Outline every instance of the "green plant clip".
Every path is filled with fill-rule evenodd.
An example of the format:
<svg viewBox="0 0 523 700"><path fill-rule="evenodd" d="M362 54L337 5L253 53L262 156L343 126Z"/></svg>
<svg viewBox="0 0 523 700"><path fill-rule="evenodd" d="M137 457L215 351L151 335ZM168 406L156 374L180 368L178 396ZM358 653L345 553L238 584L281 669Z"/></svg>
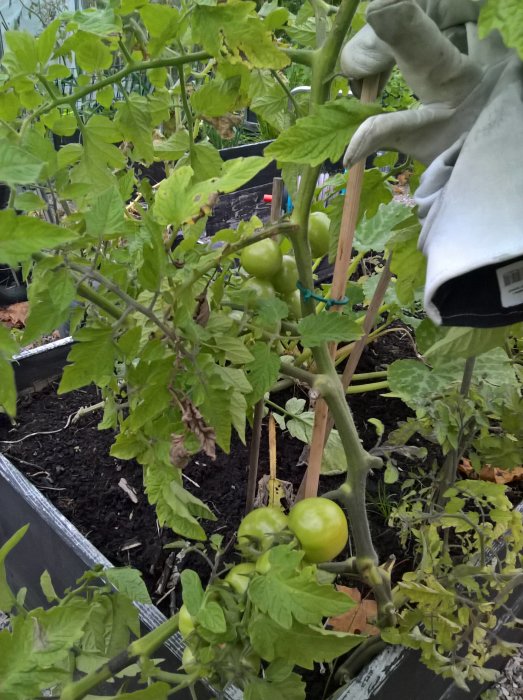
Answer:
<svg viewBox="0 0 523 700"><path fill-rule="evenodd" d="M338 300L326 298L303 286L298 279L296 285L300 292L303 299L306 301L311 298L317 301L325 304L325 309L328 310L333 306L342 306L348 304L349 300L345 295L342 299Z"/></svg>

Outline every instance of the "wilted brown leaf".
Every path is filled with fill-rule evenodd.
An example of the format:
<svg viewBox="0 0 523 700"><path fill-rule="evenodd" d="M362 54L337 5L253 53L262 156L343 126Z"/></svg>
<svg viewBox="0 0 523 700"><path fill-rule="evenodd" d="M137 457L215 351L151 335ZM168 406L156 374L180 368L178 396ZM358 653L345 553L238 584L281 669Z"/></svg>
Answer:
<svg viewBox="0 0 523 700"><path fill-rule="evenodd" d="M182 420L185 425L198 439L202 450L213 460L216 458L215 445L215 432L213 428L207 425L198 409L185 397L183 400L179 402L182 409Z"/></svg>
<svg viewBox="0 0 523 700"><path fill-rule="evenodd" d="M362 600L359 589L336 585L337 590L345 594L358 604L345 613L335 617L329 618L328 623L334 630L354 634L365 634L371 636L379 635L379 629L371 623L377 618L377 605L375 600L367 598Z"/></svg>
<svg viewBox="0 0 523 700"><path fill-rule="evenodd" d="M486 464L479 473L475 471L472 465L468 459L464 458L460 463L458 468L460 472L469 478L478 478L482 480L500 484L506 484L523 479L523 466L516 467L512 469L503 469Z"/></svg>
<svg viewBox="0 0 523 700"><path fill-rule="evenodd" d="M184 436L174 434L171 436L170 457L171 462L176 468L182 469L186 466L190 458L190 453L186 450L184 442Z"/></svg>
<svg viewBox="0 0 523 700"><path fill-rule="evenodd" d="M20 329L25 327L25 323L28 313L28 302L19 302L5 307L0 307L0 322L7 326L9 328L16 328Z"/></svg>
<svg viewBox="0 0 523 700"><path fill-rule="evenodd" d="M203 120L212 125L216 130L222 139L231 139L235 136L234 127L238 126L242 121L242 117L239 115L229 113L219 117L212 117L202 116Z"/></svg>

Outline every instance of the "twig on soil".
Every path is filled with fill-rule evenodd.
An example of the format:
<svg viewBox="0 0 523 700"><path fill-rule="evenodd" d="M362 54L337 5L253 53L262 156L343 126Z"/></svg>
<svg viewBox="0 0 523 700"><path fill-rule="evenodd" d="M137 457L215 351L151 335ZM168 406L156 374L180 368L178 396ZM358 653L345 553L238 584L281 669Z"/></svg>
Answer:
<svg viewBox="0 0 523 700"><path fill-rule="evenodd" d="M75 412L69 415L65 424L63 427L54 430L46 431L41 431L28 434L19 439L10 441L8 440L0 440L0 443L5 444L16 444L24 441L34 436L55 434L63 431L75 423L84 415L103 408L105 402L103 402L87 407L82 407ZM38 465L29 465L33 467Z"/></svg>

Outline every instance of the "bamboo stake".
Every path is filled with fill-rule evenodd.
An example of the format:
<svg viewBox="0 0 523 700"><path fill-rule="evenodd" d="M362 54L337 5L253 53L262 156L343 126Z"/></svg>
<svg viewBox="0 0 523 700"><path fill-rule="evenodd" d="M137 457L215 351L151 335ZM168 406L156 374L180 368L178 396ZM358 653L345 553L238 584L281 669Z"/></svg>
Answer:
<svg viewBox="0 0 523 700"><path fill-rule="evenodd" d="M360 161L350 169L344 202L338 247L330 296L334 299L344 298L347 281L347 276L352 254L354 235L358 218L359 209L365 166L365 161ZM326 402L320 398L316 403L314 423L308 465L305 475L297 495L297 500L317 496L324 447L327 437L328 408ZM361 101L365 103L373 102L377 97L379 76L364 79L362 88ZM336 344L331 344L330 351L334 358L336 350ZM340 311L342 307L334 304L330 312Z"/></svg>
<svg viewBox="0 0 523 700"><path fill-rule="evenodd" d="M245 512L247 514L253 509L256 492L261 435L264 405L264 401L262 397L256 404L254 409L253 426L250 446L248 476ZM278 177L273 179L271 208L270 219L271 223L275 223L279 220L281 216L283 193L283 179Z"/></svg>

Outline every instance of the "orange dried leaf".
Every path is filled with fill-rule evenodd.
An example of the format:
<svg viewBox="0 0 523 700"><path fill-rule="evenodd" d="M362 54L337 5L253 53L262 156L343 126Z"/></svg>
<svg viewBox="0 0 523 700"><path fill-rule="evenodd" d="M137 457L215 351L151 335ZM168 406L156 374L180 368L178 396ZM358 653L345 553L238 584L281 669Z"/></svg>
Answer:
<svg viewBox="0 0 523 700"><path fill-rule="evenodd" d="M9 328L18 328L20 329L25 327L25 323L28 313L28 302L20 302L4 307L0 307L0 321Z"/></svg>
<svg viewBox="0 0 523 700"><path fill-rule="evenodd" d="M371 623L376 620L377 614L377 605L375 600L367 598L362 600L360 591L355 588L349 588L344 586L338 585L337 590L345 594L354 601L357 605L343 614L329 619L328 624L336 631L357 634L365 634L371 636L379 635L379 629Z"/></svg>
<svg viewBox="0 0 523 700"><path fill-rule="evenodd" d="M470 478L478 478L482 480L500 484L506 484L523 479L523 466L519 466L512 469L503 469L486 464L478 474L472 466L469 460L464 458L459 465L459 471Z"/></svg>

